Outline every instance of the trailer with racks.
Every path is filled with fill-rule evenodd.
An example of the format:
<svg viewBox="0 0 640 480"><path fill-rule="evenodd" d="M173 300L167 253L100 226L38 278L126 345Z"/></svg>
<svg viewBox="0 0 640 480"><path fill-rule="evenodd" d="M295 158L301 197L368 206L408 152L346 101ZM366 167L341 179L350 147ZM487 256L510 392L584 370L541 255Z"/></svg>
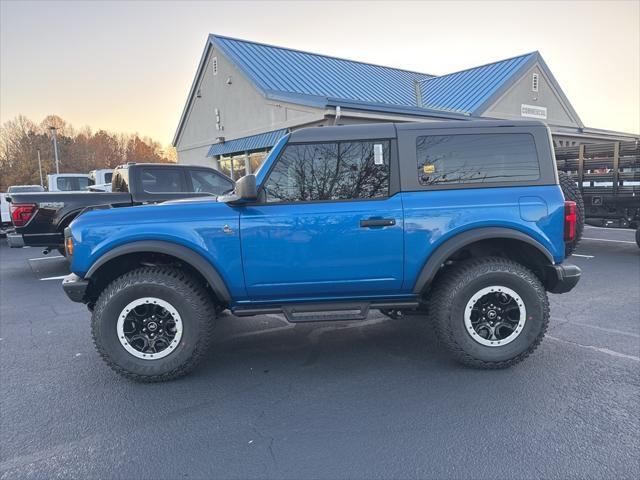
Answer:
<svg viewBox="0 0 640 480"><path fill-rule="evenodd" d="M583 145L568 147L557 147L555 151L558 170L567 173L576 183L584 200L585 212L585 223L593 226L636 229L636 239L640 245L640 164L640 139L630 141Z"/></svg>

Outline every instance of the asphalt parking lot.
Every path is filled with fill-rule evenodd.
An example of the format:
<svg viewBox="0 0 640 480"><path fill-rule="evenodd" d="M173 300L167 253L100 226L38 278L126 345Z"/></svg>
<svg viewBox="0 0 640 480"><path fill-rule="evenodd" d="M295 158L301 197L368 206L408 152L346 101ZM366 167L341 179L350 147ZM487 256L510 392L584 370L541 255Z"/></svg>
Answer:
<svg viewBox="0 0 640 480"><path fill-rule="evenodd" d="M291 326L275 315L241 320L225 314L218 320L215 346L205 363L190 376L174 382L150 385L133 383L114 374L97 356L90 338L88 310L65 299L59 277L67 273L65 259L44 257L38 249L9 250L4 239L0 240L0 478L8 478L500 478L640 478L640 251L634 241L634 231L587 228L581 245L572 260L584 270L580 285L570 294L552 296L552 321L547 337L533 356L511 370L477 371L455 365L416 316L392 321L376 312L366 322Z"/></svg>

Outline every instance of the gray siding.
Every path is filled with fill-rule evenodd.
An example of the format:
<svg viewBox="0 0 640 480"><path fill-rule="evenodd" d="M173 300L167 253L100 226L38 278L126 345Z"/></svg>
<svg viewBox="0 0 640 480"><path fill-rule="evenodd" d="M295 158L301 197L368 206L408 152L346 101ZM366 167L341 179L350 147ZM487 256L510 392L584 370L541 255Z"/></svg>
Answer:
<svg viewBox="0 0 640 480"><path fill-rule="evenodd" d="M187 112L185 123L177 142L177 150L180 163L203 162L209 146L214 143L219 136L228 140L285 127L291 124L305 123L305 118L312 118L320 114L321 110L297 106L282 104L268 100L218 51L211 49L195 90L200 92L200 97L195 96ZM221 130L216 130L216 109L219 111ZM213 57L217 57L218 71L216 76L213 72ZM207 150L202 149L206 144ZM202 151L205 155L199 156Z"/></svg>
<svg viewBox="0 0 640 480"><path fill-rule="evenodd" d="M521 105L524 104L547 107L547 117L546 122L553 125L563 126L578 127L579 125L557 95L537 64L525 74L499 99L481 115L487 117L506 119L521 119ZM539 92L532 92L532 73L537 73L539 78Z"/></svg>
<svg viewBox="0 0 640 480"><path fill-rule="evenodd" d="M211 167L215 167L215 163L212 159L207 157L207 155L210 145L207 145L184 150L178 151L178 163L191 165L195 165Z"/></svg>

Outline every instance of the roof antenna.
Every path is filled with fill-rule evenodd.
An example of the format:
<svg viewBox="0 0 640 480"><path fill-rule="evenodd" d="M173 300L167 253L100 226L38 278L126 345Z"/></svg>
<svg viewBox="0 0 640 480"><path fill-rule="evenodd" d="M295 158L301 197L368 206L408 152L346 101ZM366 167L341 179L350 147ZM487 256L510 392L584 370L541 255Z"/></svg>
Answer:
<svg viewBox="0 0 640 480"><path fill-rule="evenodd" d="M417 107L423 107L422 93L421 91L420 84L421 86L421 81L417 79L414 79L414 89Z"/></svg>

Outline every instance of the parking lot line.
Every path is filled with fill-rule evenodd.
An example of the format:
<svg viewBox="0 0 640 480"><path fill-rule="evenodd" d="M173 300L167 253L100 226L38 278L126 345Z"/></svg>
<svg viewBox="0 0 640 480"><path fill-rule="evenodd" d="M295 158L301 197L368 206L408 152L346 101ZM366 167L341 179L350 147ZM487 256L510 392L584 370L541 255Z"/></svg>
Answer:
<svg viewBox="0 0 640 480"><path fill-rule="evenodd" d="M31 258L27 260L32 261L48 260L53 259L64 258L63 256L59 255L57 256L47 257L43 257Z"/></svg>
<svg viewBox="0 0 640 480"><path fill-rule="evenodd" d="M592 255L574 254L573 254L570 256L585 258L587 258L590 259L595 257Z"/></svg>
<svg viewBox="0 0 640 480"><path fill-rule="evenodd" d="M552 320L556 321L561 324L569 324L598 330L614 334L635 338L640 338L640 334L633 333L615 329L604 327L566 320L561 319L553 317L552 316Z"/></svg>
<svg viewBox="0 0 640 480"><path fill-rule="evenodd" d="M573 345L585 349L594 351L616 357L623 358L635 361L640 363L640 357L629 355L611 350L606 348L597 347L592 345L585 345L575 342L548 335L544 337L558 342Z"/></svg>
<svg viewBox="0 0 640 480"><path fill-rule="evenodd" d="M611 239L604 239L588 237L582 237L583 240L592 240L597 241L612 242L619 243L636 244L636 242L634 241L615 240Z"/></svg>
<svg viewBox="0 0 640 480"><path fill-rule="evenodd" d="M62 276L47 277L39 279L42 281L51 280L59 280L63 279L68 275L60 275Z"/></svg>
<svg viewBox="0 0 640 480"><path fill-rule="evenodd" d="M622 228L600 227L588 225L584 225L584 229L594 229L598 230L617 231L619 230L624 231L631 231L631 232L635 231L635 229L627 228Z"/></svg>

